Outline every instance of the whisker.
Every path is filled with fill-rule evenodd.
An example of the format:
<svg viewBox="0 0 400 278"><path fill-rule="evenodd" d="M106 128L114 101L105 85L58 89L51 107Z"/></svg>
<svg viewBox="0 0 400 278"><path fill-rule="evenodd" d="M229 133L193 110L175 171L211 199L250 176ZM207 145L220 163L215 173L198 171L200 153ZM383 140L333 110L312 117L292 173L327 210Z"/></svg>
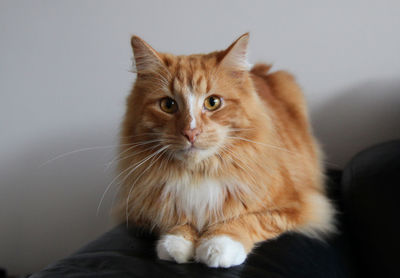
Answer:
<svg viewBox="0 0 400 278"><path fill-rule="evenodd" d="M144 141L131 144L129 148L118 154L109 162L106 165L105 171L106 170L110 167L110 165L114 163L116 159L121 158L122 155L139 146L146 145L152 143L161 142L164 140L160 139L154 139L152 140Z"/></svg>
<svg viewBox="0 0 400 278"><path fill-rule="evenodd" d="M113 198L111 204L111 208L114 206L115 200L117 196L117 195L119 192L121 188L120 186L117 191L117 192L114 193ZM173 154L174 153L170 153L169 157L171 157ZM122 183L121 181L117 184L121 184ZM128 168L131 169L131 168L132 167ZM111 209L110 212L111 214Z"/></svg>
<svg viewBox="0 0 400 278"><path fill-rule="evenodd" d="M160 164L158 168L158 171L161 171L162 167L163 165L164 167L164 162L167 166L168 165L169 159L170 159L172 154L174 153L170 152L169 153L169 154L166 160L165 158ZM169 151L167 150L165 153L166 153Z"/></svg>
<svg viewBox="0 0 400 278"><path fill-rule="evenodd" d="M114 182L121 176L119 175L113 179L107 186L105 191L103 193L100 200L99 204L97 208L97 215L98 215L102 202L105 197L105 196L111 187ZM145 149L130 155L121 159L125 159L146 151L151 150L160 146L161 145L157 145ZM119 174L121 174L128 169L126 169ZM137 163L133 165L134 167ZM131 167L127 168L130 169L131 169Z"/></svg>
<svg viewBox="0 0 400 278"><path fill-rule="evenodd" d="M260 145L268 147L279 150L287 152L296 155L300 155L298 154L297 154L284 148L283 148L269 144L264 143L251 140L246 138L234 136L229 136L226 138L235 139L236 139L249 142Z"/></svg>
<svg viewBox="0 0 400 278"><path fill-rule="evenodd" d="M255 130L255 128L228 128L229 131L236 131L251 130Z"/></svg>
<svg viewBox="0 0 400 278"><path fill-rule="evenodd" d="M241 140L253 143L264 146L279 150L290 154L296 156L306 158L310 158L310 156L293 152L287 149L269 144L264 143L251 140L246 138L234 136L229 136L231 137L226 137L228 138ZM322 161L325 163L334 166L339 167L339 165L332 163L328 161Z"/></svg>
<svg viewBox="0 0 400 278"><path fill-rule="evenodd" d="M108 163L106 169L113 163L117 163L121 161L135 156L146 151L153 149L159 146L161 144L158 144L154 146L151 146L142 150L134 152L123 157L121 155L117 155L113 160ZM123 152L124 154L127 150Z"/></svg>
<svg viewBox="0 0 400 278"><path fill-rule="evenodd" d="M128 177L138 168L150 159L156 155L161 151L167 148L168 148L168 146L164 146L155 152L151 154L144 159L139 162L140 163L135 164L135 165L123 179L122 182L125 182Z"/></svg>
<svg viewBox="0 0 400 278"><path fill-rule="evenodd" d="M73 154L86 151L95 150L112 148L122 146L132 146L136 143L129 143L125 144L117 144L104 146L100 146L88 147L78 149L64 153L58 155L46 161L38 166L38 168L40 168L54 161Z"/></svg>
<svg viewBox="0 0 400 278"><path fill-rule="evenodd" d="M249 174L252 180L256 185L256 180L253 174L255 174L254 170L252 169L240 160L228 147L222 147L222 151L231 155L227 157L233 162L247 174ZM245 167L246 169L242 168Z"/></svg>
<svg viewBox="0 0 400 278"><path fill-rule="evenodd" d="M163 153L169 146L167 145L156 152L155 155L161 154L153 161L151 161L150 165L137 177L131 186L127 197L126 204L126 220L127 226L128 228L129 218L129 214L130 216L129 209L129 204L130 196L134 187L134 186L138 180L142 177L144 173L148 171L156 162L163 154ZM153 156L154 158L154 155Z"/></svg>
<svg viewBox="0 0 400 278"><path fill-rule="evenodd" d="M138 167L142 164L148 160L147 158L151 159L150 158L154 155L152 154L150 154L140 161L134 164L126 169L122 171L116 176L112 179L112 180L107 186L105 191L102 196L99 204L97 209L97 213L98 213L103 199L104 199L104 197L114 182L118 179L125 173L128 171L130 172L124 177L124 178L121 182L121 183L124 182L128 175L129 175ZM136 165L140 164L139 166ZM159 146L161 146L160 144ZM133 167L133 171L132 169Z"/></svg>
<svg viewBox="0 0 400 278"><path fill-rule="evenodd" d="M119 146L118 145L117 143L116 145L104 146L99 146L82 148L78 149L68 152L58 155L55 157L46 161L38 166L38 168L40 168L56 160L67 156L73 154L85 151L94 150L111 148Z"/></svg>
<svg viewBox="0 0 400 278"><path fill-rule="evenodd" d="M164 133L160 132L145 132L147 133L143 133L127 136L120 136L120 138L133 138L141 136L152 135L161 135Z"/></svg>

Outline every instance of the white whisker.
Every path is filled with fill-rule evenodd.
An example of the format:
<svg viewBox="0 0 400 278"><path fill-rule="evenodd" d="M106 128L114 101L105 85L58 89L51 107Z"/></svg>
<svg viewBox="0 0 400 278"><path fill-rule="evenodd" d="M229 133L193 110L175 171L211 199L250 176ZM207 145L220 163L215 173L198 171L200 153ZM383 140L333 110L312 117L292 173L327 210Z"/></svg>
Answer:
<svg viewBox="0 0 400 278"><path fill-rule="evenodd" d="M114 157L111 161L106 164L106 171L110 166L110 165L114 163L116 159L121 158L122 155L139 146L146 145L152 143L161 142L164 140L160 139L152 139L154 140L143 141L131 144L130 147L125 150L121 153L120 153Z"/></svg>
<svg viewBox="0 0 400 278"><path fill-rule="evenodd" d="M148 148L143 149L132 153L122 157L122 154L128 151L129 150L124 151L121 155L117 155L113 160L108 163L106 168L108 168L111 164L120 162L121 161L135 156L146 151L153 149L159 146L160 146L160 144L156 144L158 145L148 147Z"/></svg>
<svg viewBox="0 0 400 278"><path fill-rule="evenodd" d="M236 139L249 142L260 145L268 147L275 149L276 149L289 153L296 155L299 155L295 153L284 148L276 146L269 144L264 143L251 140L246 138L234 136L229 136L226 138L235 139Z"/></svg>
<svg viewBox="0 0 400 278"><path fill-rule="evenodd" d="M130 172L123 178L122 182L124 182L127 177L137 168L136 166L139 164L140 164L138 167L140 166L143 161L143 163L145 162L153 156L153 153L149 155L145 157L145 158L131 166L124 170L119 173L118 175L113 178L111 182L107 185L106 189L102 196L99 204L97 210L97 214L98 214L101 204L104 198L104 197L114 182L118 179L125 173L128 171ZM158 145L156 147L160 146L162 145ZM132 169L133 167L133 171Z"/></svg>
<svg viewBox="0 0 400 278"><path fill-rule="evenodd" d="M222 152L226 152L224 153L230 154L230 156L228 155L228 159L229 159L234 163L240 168L244 171L243 172L249 175L255 185L257 183L255 178L253 174L255 174L253 169L252 169L249 167L238 158L228 147L222 147ZM243 168L245 167L246 169Z"/></svg>
<svg viewBox="0 0 400 278"><path fill-rule="evenodd" d="M78 149L68 152L58 155L55 157L51 159L50 159L38 166L38 168L40 168L56 160L67 156L73 154L85 151L94 150L111 148L119 146L117 145L111 145L109 146L100 146L90 147Z"/></svg>
<svg viewBox="0 0 400 278"><path fill-rule="evenodd" d="M127 170L126 168L124 171L123 171L116 177L107 185L106 189L102 195L98 206L97 209L97 216L100 208L103 200L105 196L111 187L112 184L119 178L121 174ZM159 143L158 145L147 148L138 152L136 152L133 154L131 154L123 158L120 159L122 160L131 157L132 157L139 154L144 152L147 151L151 150L160 146ZM131 167L127 168L130 169L131 169ZM132 165L135 166L136 164ZM118 159L117 163L119 161Z"/></svg>
<svg viewBox="0 0 400 278"><path fill-rule="evenodd" d="M46 161L38 166L38 168L40 168L54 161L73 154L86 151L95 150L112 148L120 146L131 146L135 143L129 143L125 144L117 144L104 146L100 146L88 147L78 149L64 153L58 155Z"/></svg>
<svg viewBox="0 0 400 278"><path fill-rule="evenodd" d="M130 196L134 187L134 186L138 180L142 177L144 173L148 171L156 162L163 154L164 150L165 152L169 146L167 145L156 152L155 155L161 154L153 161L151 161L150 165L135 179L131 186L127 197L126 204L126 220L127 226L128 228L129 218L129 214L130 216L129 209L129 204ZM153 156L154 158L154 155Z"/></svg>

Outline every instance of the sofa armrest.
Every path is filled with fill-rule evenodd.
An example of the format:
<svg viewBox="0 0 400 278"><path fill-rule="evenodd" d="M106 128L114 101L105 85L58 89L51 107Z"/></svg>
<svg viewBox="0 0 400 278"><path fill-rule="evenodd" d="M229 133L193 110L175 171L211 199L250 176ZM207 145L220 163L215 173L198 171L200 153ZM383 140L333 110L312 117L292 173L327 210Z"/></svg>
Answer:
<svg viewBox="0 0 400 278"><path fill-rule="evenodd" d="M346 226L348 230L353 254L358 272L359 277L389 277L398 272L398 254L400 243L399 237L400 231L399 221L400 201L400 139L372 147L356 155L345 168L342 177L342 192Z"/></svg>

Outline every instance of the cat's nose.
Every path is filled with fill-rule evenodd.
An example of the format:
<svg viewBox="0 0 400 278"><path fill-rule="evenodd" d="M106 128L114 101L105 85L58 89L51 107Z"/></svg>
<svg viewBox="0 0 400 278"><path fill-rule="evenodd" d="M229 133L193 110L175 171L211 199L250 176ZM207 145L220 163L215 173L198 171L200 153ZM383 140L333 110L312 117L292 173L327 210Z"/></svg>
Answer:
<svg viewBox="0 0 400 278"><path fill-rule="evenodd" d="M195 128L191 129L186 129L182 131L183 136L185 136L190 143L194 143L196 139L196 137L200 134L200 130L198 128Z"/></svg>

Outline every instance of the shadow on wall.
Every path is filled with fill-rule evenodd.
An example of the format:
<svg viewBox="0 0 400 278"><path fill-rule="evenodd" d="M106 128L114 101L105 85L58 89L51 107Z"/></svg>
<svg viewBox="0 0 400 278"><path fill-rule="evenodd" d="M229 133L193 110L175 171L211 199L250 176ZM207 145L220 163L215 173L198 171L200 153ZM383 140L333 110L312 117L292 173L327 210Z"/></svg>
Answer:
<svg viewBox="0 0 400 278"><path fill-rule="evenodd" d="M311 113L311 117L315 134L319 139L326 154L326 159L328 162L328 168L332 162L341 168L358 152L371 145L385 141L400 138L400 78L396 80L369 81L334 94L335 97L320 106Z"/></svg>
<svg viewBox="0 0 400 278"><path fill-rule="evenodd" d="M61 134L25 145L24 149L20 149L6 157L2 157L0 171L1 180L0 195L0 219L1 223L0 236L1 245L0 252L1 267L5 267L10 274L24 274L36 272L46 265L77 250L81 246L109 229L114 223L109 213L112 199L117 190L115 184L107 194L97 215L97 207L104 191L115 175L112 166L107 171L105 166L115 155L117 141L116 137L117 131L103 126L100 130L77 130L72 133ZM61 157L41 166L45 162L63 153L94 146L107 146L103 148L80 151Z"/></svg>

